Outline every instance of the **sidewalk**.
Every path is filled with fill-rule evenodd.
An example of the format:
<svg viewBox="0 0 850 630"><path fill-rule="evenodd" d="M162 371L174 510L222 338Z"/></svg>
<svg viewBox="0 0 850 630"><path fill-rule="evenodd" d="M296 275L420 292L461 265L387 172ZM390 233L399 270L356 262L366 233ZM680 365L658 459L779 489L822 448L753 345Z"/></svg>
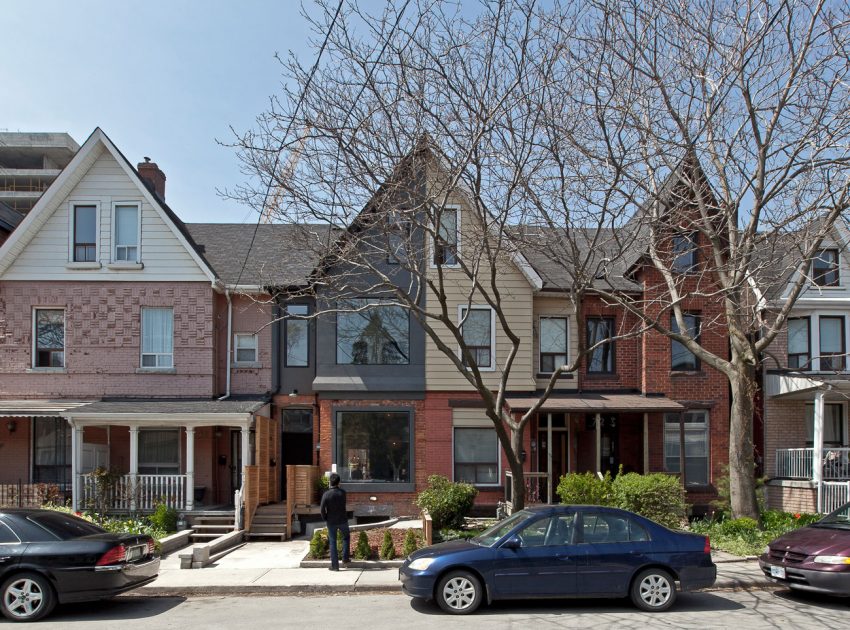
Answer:
<svg viewBox="0 0 850 630"><path fill-rule="evenodd" d="M328 563L316 568L301 568L301 561L307 553L309 541L294 541L261 543L255 542L246 544L222 558L215 564L203 569L180 570L177 552L162 560L159 577L156 581L131 593L138 596L179 596L217 594L239 595L301 593L350 593L401 592L397 568L362 568L365 563L353 563L352 567L333 572L327 569ZM718 569L717 581L711 590L771 588L773 584L762 573L756 560L746 560L717 551L713 556Z"/></svg>

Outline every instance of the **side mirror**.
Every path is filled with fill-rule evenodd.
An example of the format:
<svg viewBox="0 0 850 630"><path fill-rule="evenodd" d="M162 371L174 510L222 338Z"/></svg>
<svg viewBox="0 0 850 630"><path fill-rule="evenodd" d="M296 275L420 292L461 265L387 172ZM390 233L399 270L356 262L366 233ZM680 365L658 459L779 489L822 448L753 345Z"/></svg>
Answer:
<svg viewBox="0 0 850 630"><path fill-rule="evenodd" d="M511 549L515 550L521 548L522 545L519 536L515 535L509 538L503 543L502 547L506 549Z"/></svg>

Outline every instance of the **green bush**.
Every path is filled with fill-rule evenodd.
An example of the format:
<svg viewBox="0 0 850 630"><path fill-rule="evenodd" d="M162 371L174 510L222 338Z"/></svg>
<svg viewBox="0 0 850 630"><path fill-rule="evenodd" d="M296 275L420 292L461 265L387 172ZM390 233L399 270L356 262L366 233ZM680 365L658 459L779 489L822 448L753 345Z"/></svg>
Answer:
<svg viewBox="0 0 850 630"><path fill-rule="evenodd" d="M405 535L402 551L402 556L407 557L419 548L419 541L417 536L413 529L408 529Z"/></svg>
<svg viewBox="0 0 850 630"><path fill-rule="evenodd" d="M178 513L176 509L164 503L159 503L152 514L147 517L149 521L153 526L166 532L175 532L177 528Z"/></svg>
<svg viewBox="0 0 850 630"><path fill-rule="evenodd" d="M420 508L428 511L432 519L434 529L447 528L461 528L465 517L471 509L478 491L472 485L465 483L455 483L440 475L433 475L428 477L428 487L417 496L416 503Z"/></svg>
<svg viewBox="0 0 850 630"><path fill-rule="evenodd" d="M323 558L328 553L329 545L328 539L326 533L322 530L317 529L314 532L310 542L309 553L310 557L317 559Z"/></svg>
<svg viewBox="0 0 850 630"><path fill-rule="evenodd" d="M384 536L379 555L380 559L387 560L393 560L396 556L393 540L390 530L385 530Z"/></svg>
<svg viewBox="0 0 850 630"><path fill-rule="evenodd" d="M762 513L760 524L752 518L726 519L700 519L690 523L690 529L697 533L710 536L712 547L738 556L755 556L761 554L766 544L785 533L819 520L820 516L811 514L791 513L770 510Z"/></svg>
<svg viewBox="0 0 850 630"><path fill-rule="evenodd" d="M561 477L556 490L563 504L586 505L594 505L607 506L612 505L612 479L609 471L601 480L595 473L570 473Z"/></svg>
<svg viewBox="0 0 850 630"><path fill-rule="evenodd" d="M659 473L643 475L635 473L619 474L611 485L613 504L617 507L634 512L670 528L680 528L686 520L686 506L684 492L678 479L672 476Z"/></svg>
<svg viewBox="0 0 850 630"><path fill-rule="evenodd" d="M369 543L368 536L365 531L360 531L354 553L354 558L360 560L368 560L371 556L372 552Z"/></svg>
<svg viewBox="0 0 850 630"><path fill-rule="evenodd" d="M720 522L720 532L722 536L737 537L751 539L758 535L760 531L759 523L754 519L747 517L727 520Z"/></svg>

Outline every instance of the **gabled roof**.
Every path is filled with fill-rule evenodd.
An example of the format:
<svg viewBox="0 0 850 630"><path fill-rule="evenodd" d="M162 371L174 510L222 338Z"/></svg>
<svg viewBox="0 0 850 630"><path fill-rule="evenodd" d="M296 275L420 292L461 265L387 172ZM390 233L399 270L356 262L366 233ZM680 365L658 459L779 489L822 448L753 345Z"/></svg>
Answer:
<svg viewBox="0 0 850 630"><path fill-rule="evenodd" d="M59 195L68 185L72 186L79 182L100 154L98 149L102 147L109 152L152 207L157 211L164 222L213 284L217 279L214 272L192 239L183 223L176 215L144 182L137 171L104 132L99 127L95 129L69 163L43 194L35 205L0 249L0 275L7 270L17 256L30 241L49 218L55 209L54 205Z"/></svg>

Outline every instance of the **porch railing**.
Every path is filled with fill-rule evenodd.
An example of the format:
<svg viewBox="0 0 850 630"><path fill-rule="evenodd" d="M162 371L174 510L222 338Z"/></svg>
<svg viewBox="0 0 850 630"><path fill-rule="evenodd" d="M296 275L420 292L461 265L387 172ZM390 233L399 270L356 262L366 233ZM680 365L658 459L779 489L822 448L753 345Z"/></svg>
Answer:
<svg viewBox="0 0 850 630"><path fill-rule="evenodd" d="M789 479L813 479L814 475L813 469L814 453L814 448L794 448L792 449L776 449L776 458L775 477ZM842 448L824 447L823 452L823 479L843 480L850 479L850 448Z"/></svg>
<svg viewBox="0 0 850 630"><path fill-rule="evenodd" d="M186 510L187 490L187 475L125 475L110 479L104 477L88 474L82 476L82 504L84 508L120 511L151 511L159 504L163 503L178 510Z"/></svg>
<svg viewBox="0 0 850 630"><path fill-rule="evenodd" d="M547 490L549 482L549 474L546 472L524 472L525 501L526 505L546 503L547 499ZM505 471L505 483L504 487L505 499L508 514L512 513L513 509L513 503L512 488L513 476L511 471Z"/></svg>
<svg viewBox="0 0 850 630"><path fill-rule="evenodd" d="M823 482L822 509L822 513L828 513L838 508L842 505L850 501L850 481L844 481L840 482Z"/></svg>

